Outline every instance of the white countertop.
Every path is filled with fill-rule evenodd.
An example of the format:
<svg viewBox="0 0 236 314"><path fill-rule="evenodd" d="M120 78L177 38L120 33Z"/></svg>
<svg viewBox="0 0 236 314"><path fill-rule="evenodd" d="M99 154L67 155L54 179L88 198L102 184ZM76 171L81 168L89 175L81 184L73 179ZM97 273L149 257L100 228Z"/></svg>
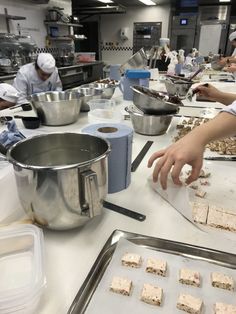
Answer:
<svg viewBox="0 0 236 314"><path fill-rule="evenodd" d="M196 228L184 218L170 205L148 186L147 178L151 175L152 170L147 168L147 162L150 155L157 150L171 143L170 135L173 129L171 126L166 135L160 136L145 136L134 133L133 148L133 160L147 141L151 139L154 143L138 168L132 175L130 185L126 190L113 194L107 195L107 200L141 213L146 214L146 219L143 223L106 209L105 208L102 216L94 218L86 225L79 229L64 232L44 230L45 244L45 267L47 282L47 286L42 296L37 314L66 314L73 300L100 251L111 233L116 229L120 229L132 232L173 240L235 253L235 243L215 235L205 233ZM34 132L70 131L79 132L82 127L87 124L87 113L81 113L77 123L68 126L58 127L42 127ZM1 203L7 207L7 203L6 199L11 191L11 199L17 203L17 196L15 188L10 189L5 187L8 192L1 196ZM130 102L122 101L118 90L113 98L117 100L119 110L126 106ZM194 105L206 107L222 107L222 105L215 103L202 103L193 101L190 105ZM221 88L228 90L230 88L236 91L236 85L233 83L221 83ZM183 108L185 114L196 114L202 109L194 108ZM2 180L1 173L9 171L12 171L11 167L0 170L0 185ZM22 127L21 121L17 120L18 126ZM131 125L131 121L125 121L124 124ZM6 114L13 111L7 110L3 112ZM31 112L23 112L28 116ZM14 109L19 115L19 109ZM231 163L233 167L236 164ZM6 212L8 208L4 208ZM157 85L155 88L159 89Z"/></svg>

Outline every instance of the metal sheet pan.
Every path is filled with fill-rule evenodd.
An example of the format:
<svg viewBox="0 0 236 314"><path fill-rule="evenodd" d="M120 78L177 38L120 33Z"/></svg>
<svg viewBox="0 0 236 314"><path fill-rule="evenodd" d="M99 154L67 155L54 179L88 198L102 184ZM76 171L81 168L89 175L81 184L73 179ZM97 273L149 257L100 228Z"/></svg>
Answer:
<svg viewBox="0 0 236 314"><path fill-rule="evenodd" d="M196 260L212 263L221 266L236 269L236 255L231 253L223 252L202 247L194 246L189 244L141 235L127 232L120 230L115 230L108 239L96 260L83 284L79 290L67 314L82 314L86 312L86 309L98 285L111 260L119 240L122 238L126 239L137 245L157 251L169 253Z"/></svg>

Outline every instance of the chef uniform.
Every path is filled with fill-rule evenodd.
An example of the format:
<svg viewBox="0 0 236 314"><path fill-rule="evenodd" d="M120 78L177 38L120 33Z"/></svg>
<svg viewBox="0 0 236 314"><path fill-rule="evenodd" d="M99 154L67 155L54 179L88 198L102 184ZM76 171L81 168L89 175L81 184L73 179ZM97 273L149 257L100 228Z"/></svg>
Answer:
<svg viewBox="0 0 236 314"><path fill-rule="evenodd" d="M53 91L62 91L62 84L58 72L58 70L55 65L55 60L51 54L47 53L40 53L37 58L36 63L30 63L25 65L20 68L14 80L13 86L19 91L20 95L19 100L18 98L17 104L22 104L29 103L27 97L33 94L42 92Z"/></svg>
<svg viewBox="0 0 236 314"><path fill-rule="evenodd" d="M16 104L17 101L19 97L19 93L18 92L12 85L5 83L1 83L0 86L0 110L2 110L10 107Z"/></svg>

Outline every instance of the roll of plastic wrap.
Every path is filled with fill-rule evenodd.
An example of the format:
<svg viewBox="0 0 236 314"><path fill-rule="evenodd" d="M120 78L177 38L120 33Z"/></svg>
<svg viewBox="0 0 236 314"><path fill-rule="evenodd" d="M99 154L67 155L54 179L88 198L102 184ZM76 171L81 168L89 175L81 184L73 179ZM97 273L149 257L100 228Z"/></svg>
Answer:
<svg viewBox="0 0 236 314"><path fill-rule="evenodd" d="M125 125L121 124L99 123L101 124L96 124L90 125L82 129L82 132L92 135L104 138L110 142L111 148L111 152L108 157L108 193L115 193L127 188L129 186L131 179L131 164L132 146L133 130L129 127Z"/></svg>

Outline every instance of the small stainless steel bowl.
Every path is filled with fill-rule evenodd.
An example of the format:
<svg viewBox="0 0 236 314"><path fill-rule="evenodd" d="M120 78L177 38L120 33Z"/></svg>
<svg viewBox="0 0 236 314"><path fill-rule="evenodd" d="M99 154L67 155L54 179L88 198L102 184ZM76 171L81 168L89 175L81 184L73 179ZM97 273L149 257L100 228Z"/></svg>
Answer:
<svg viewBox="0 0 236 314"><path fill-rule="evenodd" d="M185 99L188 92L190 88L193 84L195 82L191 81L187 82L188 81L180 80L176 79L176 80L168 78L167 77L164 81L166 89L168 94L172 96L176 96L180 98L181 99Z"/></svg>
<svg viewBox="0 0 236 314"><path fill-rule="evenodd" d="M139 111L134 106L130 106L125 108L125 110L129 113L134 130L137 133L145 135L161 135L165 133L170 125L173 117L173 113L170 114L158 115L143 114Z"/></svg>
<svg viewBox="0 0 236 314"><path fill-rule="evenodd" d="M162 114L167 112L169 113L173 112L175 113L178 108L178 107L183 105L179 98L177 97L173 97L168 95L168 93L163 92L159 92L145 87L139 86L134 86L132 87L131 87L133 91L133 102L135 106L146 114L150 114L157 115Z"/></svg>
<svg viewBox="0 0 236 314"><path fill-rule="evenodd" d="M82 93L84 97L82 99L81 107L81 111L82 111L86 112L90 110L88 103L90 100L95 99L100 99L102 98L103 90L101 89L95 88L93 83L89 84L85 84L71 90L73 91L80 94Z"/></svg>

